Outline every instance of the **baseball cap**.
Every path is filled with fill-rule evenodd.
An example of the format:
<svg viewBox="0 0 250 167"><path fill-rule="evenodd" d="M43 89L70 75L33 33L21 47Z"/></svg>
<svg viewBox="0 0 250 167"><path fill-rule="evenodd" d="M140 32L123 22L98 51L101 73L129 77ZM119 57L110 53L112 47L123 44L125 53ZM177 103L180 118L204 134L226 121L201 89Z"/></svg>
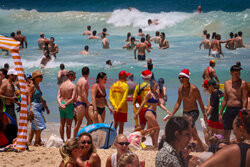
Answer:
<svg viewBox="0 0 250 167"><path fill-rule="evenodd" d="M240 67L242 66L237 65L233 65L230 69L230 71L239 71L244 69Z"/></svg>
<svg viewBox="0 0 250 167"><path fill-rule="evenodd" d="M129 76L131 73L127 73L126 71L120 71L119 73L119 77Z"/></svg>

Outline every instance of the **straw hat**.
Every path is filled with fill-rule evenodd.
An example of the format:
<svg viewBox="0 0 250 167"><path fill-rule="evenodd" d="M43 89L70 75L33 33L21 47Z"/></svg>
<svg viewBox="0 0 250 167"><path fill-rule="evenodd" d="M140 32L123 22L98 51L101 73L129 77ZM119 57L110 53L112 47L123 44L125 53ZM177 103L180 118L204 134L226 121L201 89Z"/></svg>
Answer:
<svg viewBox="0 0 250 167"><path fill-rule="evenodd" d="M33 79L40 76L45 75L42 73L38 70L37 70L33 72L32 73L32 79Z"/></svg>

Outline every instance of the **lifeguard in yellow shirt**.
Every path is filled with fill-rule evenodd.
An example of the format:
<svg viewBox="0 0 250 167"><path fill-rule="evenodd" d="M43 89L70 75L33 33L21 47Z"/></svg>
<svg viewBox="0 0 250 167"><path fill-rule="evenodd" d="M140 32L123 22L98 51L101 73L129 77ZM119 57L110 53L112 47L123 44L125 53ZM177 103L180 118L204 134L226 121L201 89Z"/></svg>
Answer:
<svg viewBox="0 0 250 167"><path fill-rule="evenodd" d="M126 82L127 80L127 76L131 74L130 73L126 73L126 71L121 71L119 74L119 80L111 86L110 91L109 98L110 102L113 107L114 111L115 111L113 115L114 116L115 126L116 131L119 125L119 134L123 134L124 124L127 120L128 106L126 98L127 98L129 88Z"/></svg>
<svg viewBox="0 0 250 167"><path fill-rule="evenodd" d="M152 75L151 71L147 70L143 71L141 73L142 78L144 81L136 86L133 97L134 110L134 114L138 112L137 111L144 99L146 95L150 89L150 82ZM145 118L145 113L147 106L147 102L142 109L139 115L140 126L143 130L145 128L147 120ZM138 117L135 121L135 128L139 126Z"/></svg>

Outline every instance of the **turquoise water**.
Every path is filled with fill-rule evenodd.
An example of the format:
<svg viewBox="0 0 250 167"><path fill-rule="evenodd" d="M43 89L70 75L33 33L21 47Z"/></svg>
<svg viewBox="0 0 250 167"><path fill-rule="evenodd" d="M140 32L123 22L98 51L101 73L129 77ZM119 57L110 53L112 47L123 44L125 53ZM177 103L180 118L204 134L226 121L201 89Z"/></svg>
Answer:
<svg viewBox="0 0 250 167"><path fill-rule="evenodd" d="M78 79L81 74L81 68L87 65L90 69L90 78L93 82L98 72L102 71L107 73L109 78L107 88L118 78L119 71L125 70L134 74L136 82L141 82L140 72L146 69L144 66L146 62L138 62L133 59L133 51L122 50L127 31L136 36L139 26L144 32L154 36L154 32L158 30L165 33L170 44L170 48L166 50L157 50L158 45L153 44L153 50L147 54L147 58L152 58L155 67L153 71L157 80L160 76L165 79L165 83L168 97L167 107L171 112L177 99L177 91L180 84L178 78L178 73L184 68L190 69L191 75L190 81L196 85L200 90L204 104L207 104L209 95L202 90L201 84L203 80L201 76L204 68L206 68L210 59L208 56L208 51L199 50L198 46L201 41L202 30L207 29L211 34L214 30L222 35L222 40L227 39L230 31L235 32L242 31L244 42L248 47L234 51L230 51L223 48L225 57L216 61L216 71L221 83L230 79L229 69L237 61L241 61L243 68L241 75L244 80L250 81L250 52L249 48L250 44L250 8L240 12L234 12L212 11L207 13L199 14L180 12L168 12L152 13L137 11L130 12L126 9L115 10L112 12L86 12L76 11L54 12L40 12L33 10L0 9L0 34L4 35L8 35L13 31L21 29L23 34L27 37L28 43L28 49L24 49L20 51L22 58L23 66L26 73L39 69L40 60L42 56L42 52L37 49L37 40L41 32L45 33L45 37L55 37L55 41L59 46L59 53L56 60L51 61L44 70L45 75L41 87L50 109L52 113L47 117L47 121L54 122L59 122L59 113L56 98L58 88L57 83L57 73L60 63L64 63L67 69L75 71ZM101 40L88 40L86 36L80 34L85 30L87 25L91 25L93 30L101 31L104 26L108 29L110 45L110 49L106 50L101 49ZM13 67L13 62L11 58L7 56L0 56L0 67L7 62ZM147 27L147 22L148 18L159 19L160 25ZM92 55L88 56L80 55L80 51L83 50L84 45L89 45ZM164 123L161 118L166 114L162 110L158 109L158 117L160 125L163 127ZM105 61L109 59L113 61L114 67L108 69L105 65ZM133 119L132 109L130 104L129 111L129 119ZM107 122L111 123L112 117L107 111ZM126 126L133 126L133 121L130 121ZM182 108L180 108L177 114L182 114ZM109 95L109 88L107 92Z"/></svg>

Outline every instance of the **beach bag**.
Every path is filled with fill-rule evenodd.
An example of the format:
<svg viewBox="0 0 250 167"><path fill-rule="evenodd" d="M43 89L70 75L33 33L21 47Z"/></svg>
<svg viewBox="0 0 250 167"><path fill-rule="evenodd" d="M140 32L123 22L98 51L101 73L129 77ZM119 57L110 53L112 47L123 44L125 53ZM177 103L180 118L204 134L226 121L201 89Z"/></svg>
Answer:
<svg viewBox="0 0 250 167"><path fill-rule="evenodd" d="M52 134L49 138L46 143L45 142L46 147L54 147L58 148L62 145L64 144L62 139L58 137L54 134Z"/></svg>

